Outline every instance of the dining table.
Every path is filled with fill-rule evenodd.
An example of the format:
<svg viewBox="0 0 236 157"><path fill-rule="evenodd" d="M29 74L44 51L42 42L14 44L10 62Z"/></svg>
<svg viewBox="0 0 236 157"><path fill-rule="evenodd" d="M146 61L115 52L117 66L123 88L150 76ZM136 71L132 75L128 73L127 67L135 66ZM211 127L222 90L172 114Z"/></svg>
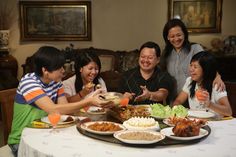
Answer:
<svg viewBox="0 0 236 157"><path fill-rule="evenodd" d="M77 125L73 125L68 127L62 128L58 128L56 133L51 133L49 129L29 128L27 127L23 130L19 147L18 153L18 157L96 157L151 157L158 156L165 157L163 156L174 157L182 157L186 156L191 157L207 156L222 157L236 157L236 118L226 120L208 121L208 125L211 129L210 135L196 143L187 143L171 145L155 146L145 146L145 147L120 144L107 142L89 137L82 134L77 130Z"/></svg>

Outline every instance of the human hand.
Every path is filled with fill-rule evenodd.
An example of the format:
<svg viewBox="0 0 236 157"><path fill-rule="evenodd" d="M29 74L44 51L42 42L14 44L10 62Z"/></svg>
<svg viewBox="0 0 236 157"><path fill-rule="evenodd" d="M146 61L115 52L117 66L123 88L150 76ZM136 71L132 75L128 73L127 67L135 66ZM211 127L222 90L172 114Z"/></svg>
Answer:
<svg viewBox="0 0 236 157"><path fill-rule="evenodd" d="M91 83L93 82L88 82L90 83L87 83L84 87L85 90L90 92L93 91L95 84Z"/></svg>
<svg viewBox="0 0 236 157"><path fill-rule="evenodd" d="M142 88L143 93L135 98L134 101L142 101L150 98L150 91L145 87L147 86L140 86L141 90Z"/></svg>
<svg viewBox="0 0 236 157"><path fill-rule="evenodd" d="M87 97L92 97L99 94L104 94L106 91L103 89L98 89L96 90Z"/></svg>
<svg viewBox="0 0 236 157"><path fill-rule="evenodd" d="M135 94L136 93L133 93L125 92L123 95L124 98L129 98L127 99L132 100L134 98Z"/></svg>
<svg viewBox="0 0 236 157"><path fill-rule="evenodd" d="M92 99L92 104L99 107L106 108L110 108L116 105L114 103L113 101L109 101L105 100L103 96L101 94L97 94L91 97Z"/></svg>
<svg viewBox="0 0 236 157"><path fill-rule="evenodd" d="M216 90L219 91L224 91L225 89L226 88L224 83L223 80L222 80L220 75L218 73L217 75L213 82L213 87L216 86Z"/></svg>
<svg viewBox="0 0 236 157"><path fill-rule="evenodd" d="M198 89L195 93L195 95L201 106L202 105L203 105L207 107L206 103L207 104L208 104L210 100L208 99L210 99L209 94L206 90L202 89Z"/></svg>

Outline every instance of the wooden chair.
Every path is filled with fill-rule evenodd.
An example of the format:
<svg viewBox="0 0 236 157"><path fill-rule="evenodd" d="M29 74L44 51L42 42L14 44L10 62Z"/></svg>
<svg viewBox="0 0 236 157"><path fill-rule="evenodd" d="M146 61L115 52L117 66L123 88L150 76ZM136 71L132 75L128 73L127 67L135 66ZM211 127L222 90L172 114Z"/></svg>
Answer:
<svg viewBox="0 0 236 157"><path fill-rule="evenodd" d="M12 88L14 89L9 89L0 91L0 102L2 115L3 127L4 144L8 144L7 143L8 136L11 130L11 126L13 117L13 108L14 100L16 93L16 88Z"/></svg>
<svg viewBox="0 0 236 157"><path fill-rule="evenodd" d="M232 109L233 115L233 117L236 117L236 82L225 82L227 94L228 94L228 98Z"/></svg>

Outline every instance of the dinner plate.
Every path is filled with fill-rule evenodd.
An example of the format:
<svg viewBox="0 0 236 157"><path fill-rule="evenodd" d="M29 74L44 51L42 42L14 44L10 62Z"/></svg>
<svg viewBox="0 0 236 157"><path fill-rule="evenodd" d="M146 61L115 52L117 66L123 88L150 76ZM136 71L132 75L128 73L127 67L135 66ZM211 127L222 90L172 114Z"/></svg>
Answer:
<svg viewBox="0 0 236 157"><path fill-rule="evenodd" d="M94 124L97 123L111 123L115 125L118 125L121 129L122 130L118 130L121 131L127 129L121 124L112 122L104 121L94 121L92 122L88 122L81 124L81 125L80 127L85 130L91 133L102 135L111 135L115 133L116 132L118 131L116 131L98 131L90 129L89 126Z"/></svg>
<svg viewBox="0 0 236 157"><path fill-rule="evenodd" d="M198 139L208 135L208 131L204 129L200 128L200 132L198 136L184 137L175 136L172 130L174 128L172 127L167 127L169 128L165 128L160 131L160 132L169 138L177 140L181 140L185 141L190 140Z"/></svg>
<svg viewBox="0 0 236 157"><path fill-rule="evenodd" d="M113 137L114 136L117 139L125 143L132 144L150 144L158 142L164 139L165 137L166 136L160 133L161 132L147 131L137 131L127 130L125 131L121 131L114 133ZM152 134L151 135L152 137L148 137L150 138L148 139L141 139L145 137L142 137L144 136L140 137L140 134L144 134L142 133L148 133L145 135L143 135L147 138L147 134ZM125 135L129 136L125 138L123 137L121 137ZM133 139L132 139L129 137L133 137ZM153 137L153 139L151 138ZM127 139L128 138L130 139Z"/></svg>
<svg viewBox="0 0 236 157"><path fill-rule="evenodd" d="M60 122L59 120L58 125L70 124L71 123L75 122L76 118L74 116L66 115L61 115ZM51 124L47 116L42 118L41 117L41 121L46 123ZM73 118L73 120L71 121L65 122L65 121L69 116Z"/></svg>
<svg viewBox="0 0 236 157"><path fill-rule="evenodd" d="M87 111L87 113L92 114L106 114L106 112L103 108L95 106L93 106L89 107L89 109Z"/></svg>
<svg viewBox="0 0 236 157"><path fill-rule="evenodd" d="M190 110L188 111L188 115L189 117L202 118L211 118L215 116L215 114L211 112L209 112L202 110Z"/></svg>
<svg viewBox="0 0 236 157"><path fill-rule="evenodd" d="M157 120L163 120L169 117L162 117L151 115L151 117L155 118Z"/></svg>
<svg viewBox="0 0 236 157"><path fill-rule="evenodd" d="M172 123L170 123L170 119L168 118L167 118L163 120L163 123L169 126L173 127L176 126ZM194 118L189 118L190 120L194 120L197 121L202 119ZM208 124L207 120L204 125L201 125L201 127L203 127L207 125Z"/></svg>

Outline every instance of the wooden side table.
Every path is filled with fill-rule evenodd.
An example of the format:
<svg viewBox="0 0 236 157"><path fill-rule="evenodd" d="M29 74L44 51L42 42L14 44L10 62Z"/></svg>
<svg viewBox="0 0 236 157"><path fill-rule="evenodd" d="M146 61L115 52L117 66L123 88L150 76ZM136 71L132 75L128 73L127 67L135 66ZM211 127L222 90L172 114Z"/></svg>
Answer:
<svg viewBox="0 0 236 157"><path fill-rule="evenodd" d="M0 90L12 88L14 88L18 86L18 82L19 82L17 78L18 65L17 61L13 56L6 53L3 53L0 51L0 84Z"/></svg>

